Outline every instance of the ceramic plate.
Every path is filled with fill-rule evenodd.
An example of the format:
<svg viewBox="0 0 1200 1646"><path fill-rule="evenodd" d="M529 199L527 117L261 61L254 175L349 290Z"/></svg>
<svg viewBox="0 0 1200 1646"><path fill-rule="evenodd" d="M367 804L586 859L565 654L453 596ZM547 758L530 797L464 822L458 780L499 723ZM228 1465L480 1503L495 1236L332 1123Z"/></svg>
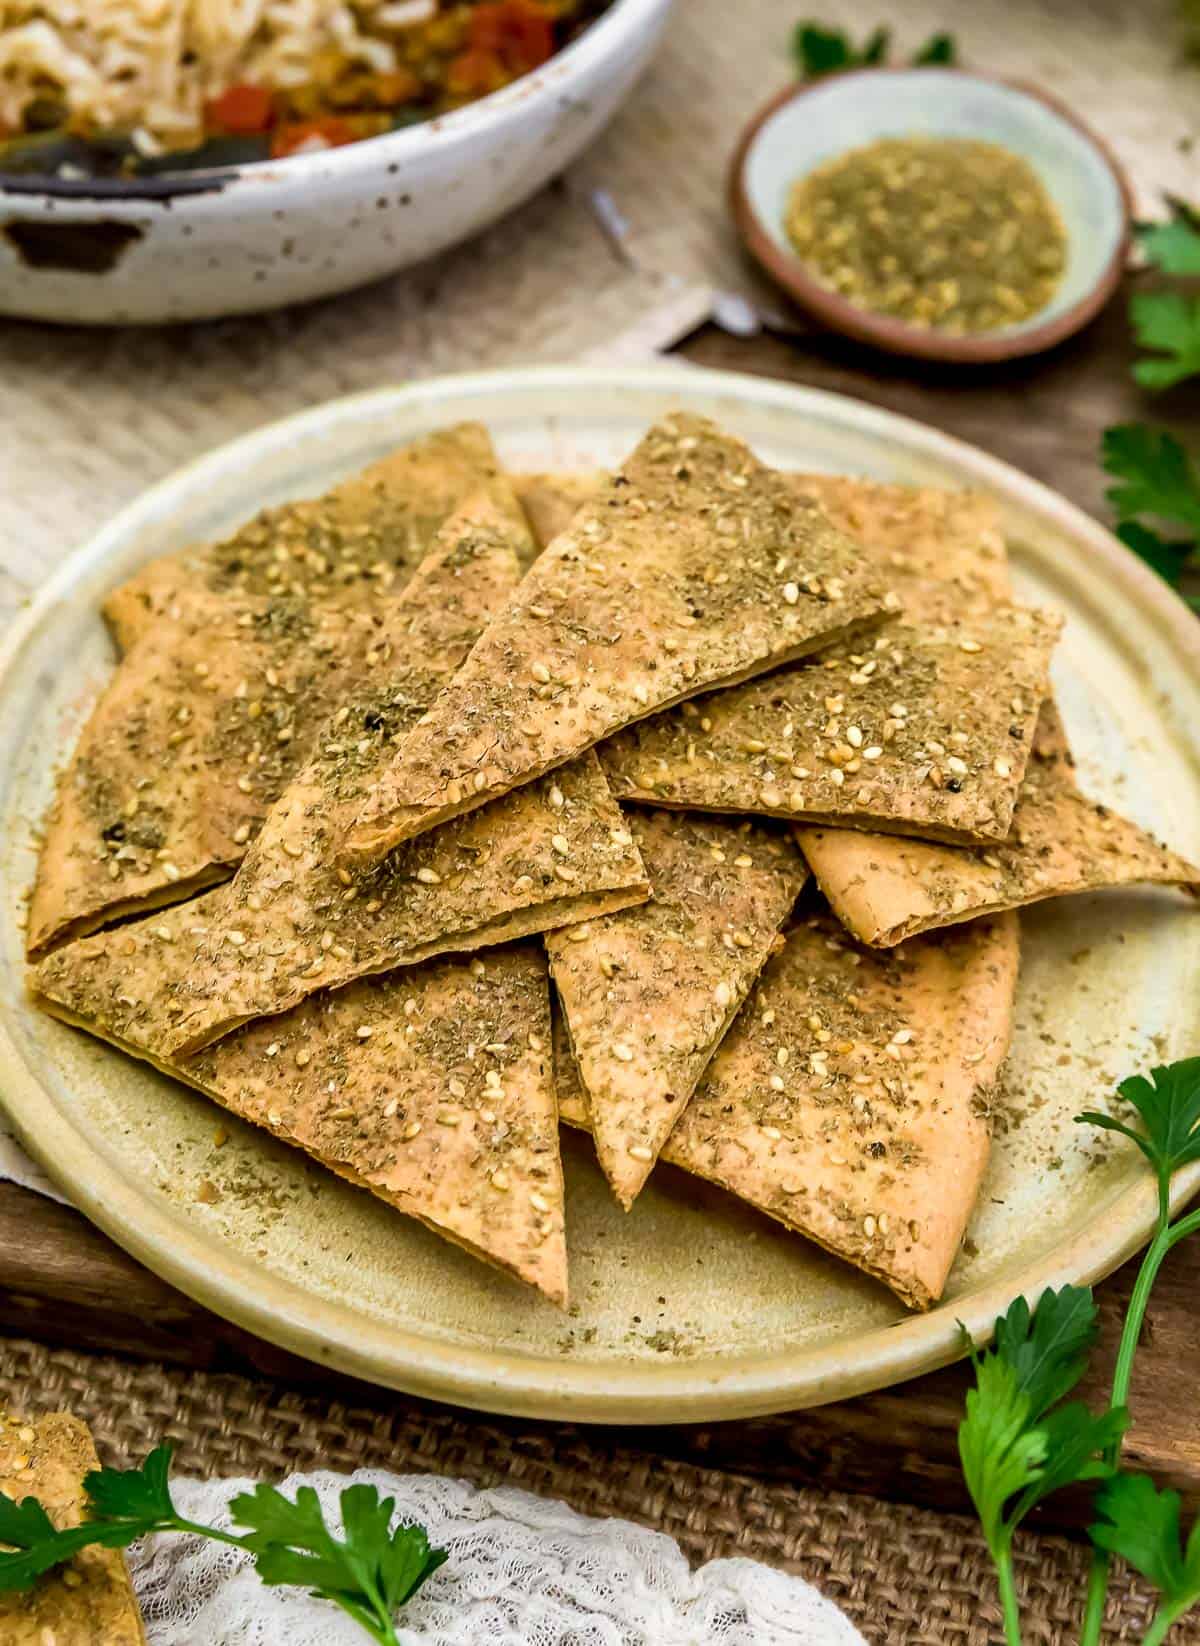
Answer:
<svg viewBox="0 0 1200 1646"><path fill-rule="evenodd" d="M958 1353L957 1319L981 1334L1016 1291L1103 1276L1144 1241L1153 1217L1152 1189L1133 1150L1071 1122L1125 1074L1200 1048L1200 917L1172 893L1110 893L1044 905L1027 915L1007 1115L967 1241L939 1310L912 1318L881 1288L719 1193L660 1168L629 1216L612 1200L582 1138L566 1138L572 1310L566 1315L184 1088L30 1008L23 995L21 904L34 867L34 831L51 795L53 776L113 663L98 609L103 594L156 553L224 533L263 505L323 488L399 443L462 418L482 419L515 469L612 464L659 413L681 405L730 425L770 463L991 491L1004 508L1020 592L1067 612L1054 678L1087 788L1200 858L1200 628L1172 594L1083 513L1008 467L922 426L837 396L691 368L582 368L503 372L414 384L337 402L234 442L150 491L65 563L10 636L0 659L1 894L5 908L0 1026L4 1101L26 1145L87 1215L145 1264L217 1312L283 1346L385 1385L494 1411L587 1420L700 1421L805 1406L876 1388L944 1364ZM1200 1182L1200 1167L1178 1185L1181 1198Z"/></svg>

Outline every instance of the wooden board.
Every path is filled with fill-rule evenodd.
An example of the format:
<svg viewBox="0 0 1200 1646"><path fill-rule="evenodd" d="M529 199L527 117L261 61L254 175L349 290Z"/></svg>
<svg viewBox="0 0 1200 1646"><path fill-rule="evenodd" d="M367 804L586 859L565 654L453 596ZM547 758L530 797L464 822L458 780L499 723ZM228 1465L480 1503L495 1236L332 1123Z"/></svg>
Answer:
<svg viewBox="0 0 1200 1646"><path fill-rule="evenodd" d="M9 1183L0 1183L0 1332L78 1349L107 1351L188 1367L265 1376L291 1387L328 1391L359 1406L393 1413L400 1404L419 1412L425 1403L346 1378L273 1347L195 1304L127 1256L74 1211ZM638 1449L763 1478L863 1492L924 1507L969 1509L957 1463L955 1435L969 1378L960 1365L878 1394L800 1412L707 1425L588 1428L588 1443ZM1195 1299L1200 1293L1200 1239L1177 1249L1164 1267L1149 1311L1133 1389L1134 1428L1127 1443L1127 1460L1184 1493L1190 1511L1200 1508L1200 1434L1194 1420L1194 1391L1200 1379L1200 1336L1195 1329ZM1096 1404L1102 1402L1136 1265L1131 1261L1100 1287L1103 1341L1082 1392ZM1068 1496L1052 1499L1042 1525L1079 1526L1086 1505ZM513 1430L569 1434L568 1426L489 1416L486 1422Z"/></svg>

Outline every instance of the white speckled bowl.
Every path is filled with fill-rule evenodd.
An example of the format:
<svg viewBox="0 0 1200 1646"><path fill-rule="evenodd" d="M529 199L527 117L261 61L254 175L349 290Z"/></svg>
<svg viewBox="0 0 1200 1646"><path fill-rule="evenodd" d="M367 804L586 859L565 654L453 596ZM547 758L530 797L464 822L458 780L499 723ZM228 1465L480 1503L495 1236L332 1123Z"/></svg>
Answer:
<svg viewBox="0 0 1200 1646"><path fill-rule="evenodd" d="M1126 180L1106 146L1060 103L1036 88L959 70L940 68L880 69L841 73L786 90L766 105L750 124L735 155L730 178L731 209L750 250L773 278L830 328L890 352L924 358L980 364L1034 353L1059 343L1092 319L1117 288L1128 251L1132 202ZM792 183L834 156L886 137L917 135L973 139L998 144L1023 157L1035 171L1060 214L1068 240L1068 265L1052 302L1028 320L987 333L959 337L904 323L856 306L818 281L792 247L783 224Z"/></svg>
<svg viewBox="0 0 1200 1646"><path fill-rule="evenodd" d="M335 293L409 266L467 238L519 204L567 166L612 117L652 55L668 20L673 0L616 0L611 9L545 67L491 96L438 119L334 150L241 166L130 181L72 181L0 174L0 313L24 318L88 324L148 323L211 318L278 307Z"/></svg>

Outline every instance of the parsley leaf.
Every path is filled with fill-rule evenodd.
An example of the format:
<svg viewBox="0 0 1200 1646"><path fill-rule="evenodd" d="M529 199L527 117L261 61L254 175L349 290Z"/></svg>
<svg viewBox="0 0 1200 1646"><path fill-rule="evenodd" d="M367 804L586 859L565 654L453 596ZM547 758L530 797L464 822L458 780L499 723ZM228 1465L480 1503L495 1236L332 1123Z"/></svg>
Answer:
<svg viewBox="0 0 1200 1646"><path fill-rule="evenodd" d="M236 1523L250 1530L242 1536L187 1520L177 1511L168 1488L172 1448L165 1443L154 1449L139 1469L99 1469L84 1478L91 1516L78 1526L57 1531L39 1502L31 1497L17 1504L0 1493L0 1558L0 1590L28 1589L38 1576L67 1561L88 1545L123 1547L149 1532L178 1531L221 1541L250 1552L260 1577L269 1584L297 1584L344 1609L381 1646L397 1646L393 1615L447 1559L445 1551L431 1550L424 1527L400 1525L391 1530L395 1499L380 1500L375 1487L355 1484L341 1493L343 1538L336 1537L326 1524L316 1492L299 1487L294 1502L267 1484L236 1497L229 1507Z"/></svg>
<svg viewBox="0 0 1200 1646"><path fill-rule="evenodd" d="M1032 1417L1038 1418L1076 1386L1086 1367L1088 1354L1098 1336L1098 1313L1090 1289L1065 1286L1058 1292L1046 1289L1032 1313L1024 1296L1019 1296L996 1323L994 1345L997 1356L1013 1368L1020 1389L1028 1395Z"/></svg>
<svg viewBox="0 0 1200 1646"><path fill-rule="evenodd" d="M1087 1112L1078 1119L1127 1136L1136 1144L1162 1179L1167 1179L1181 1166L1200 1159L1200 1056L1153 1068L1149 1079L1136 1075L1121 1082L1116 1090L1137 1110L1144 1127L1139 1131L1111 1115Z"/></svg>
<svg viewBox="0 0 1200 1646"><path fill-rule="evenodd" d="M1097 1312L1090 1290L1068 1287L1046 1291L1034 1312L1020 1296L996 1323L993 1349L973 1358L977 1384L967 1395L966 1416L959 1430L959 1449L964 1475L994 1559L1006 1563L1013 1531L1036 1504L1063 1486L1107 1477L1113 1469L1101 1454L1117 1443L1129 1419L1120 1407L1096 1416L1082 1403L1056 1404L1080 1381L1097 1334Z"/></svg>
<svg viewBox="0 0 1200 1646"><path fill-rule="evenodd" d="M1136 230L1138 241L1149 262L1166 274L1178 276L1200 276L1200 234L1191 222L1178 216L1165 224L1139 224Z"/></svg>
<svg viewBox="0 0 1200 1646"><path fill-rule="evenodd" d="M1119 515L1127 519L1144 513L1183 523L1200 538L1200 480L1181 444L1170 435L1140 424L1113 426L1104 432L1102 451L1103 469L1125 483L1108 489L1107 498Z"/></svg>
<svg viewBox="0 0 1200 1646"><path fill-rule="evenodd" d="M373 1485L355 1485L340 1494L344 1539L338 1540L326 1526L317 1495L310 1487L298 1488L294 1502L272 1486L259 1484L252 1493L239 1494L229 1505L235 1523L251 1530L240 1542L253 1553L258 1573L265 1583L302 1585L319 1598L336 1602L380 1641L390 1640L390 1618L398 1606L409 1599L447 1558L445 1551L431 1550L423 1527L401 1525L391 1531L394 1499L381 1500Z"/></svg>
<svg viewBox="0 0 1200 1646"><path fill-rule="evenodd" d="M845 31L828 28L812 20L797 25L793 33L792 50L803 79L812 79L848 68L877 66L887 59L891 42L891 32L887 27L879 26L866 38L861 47L856 47ZM955 39L945 32L932 35L911 59L913 65L949 65L958 61Z"/></svg>
<svg viewBox="0 0 1200 1646"><path fill-rule="evenodd" d="M165 1442L154 1449L140 1468L123 1471L105 1467L85 1476L84 1485L93 1519L137 1521L141 1528L158 1521L170 1521L178 1517L167 1486L173 1448Z"/></svg>
<svg viewBox="0 0 1200 1646"><path fill-rule="evenodd" d="M1093 1542L1107 1553L1121 1556L1160 1591L1168 1608L1177 1613L1200 1600L1200 1521L1194 1523L1185 1547L1181 1542L1180 1496L1172 1490L1158 1491L1147 1475L1119 1473L1106 1483L1098 1495L1097 1506L1102 1519L1088 1529Z"/></svg>
<svg viewBox="0 0 1200 1646"><path fill-rule="evenodd" d="M953 66L957 61L957 49L954 37L944 32L933 35L914 55L911 61L913 66Z"/></svg>
<svg viewBox="0 0 1200 1646"><path fill-rule="evenodd" d="M1167 358L1140 359L1133 367L1134 379L1143 387L1154 390L1168 388L1200 372L1200 302L1176 292L1137 293L1131 300L1129 311L1137 342L1143 347L1158 351Z"/></svg>

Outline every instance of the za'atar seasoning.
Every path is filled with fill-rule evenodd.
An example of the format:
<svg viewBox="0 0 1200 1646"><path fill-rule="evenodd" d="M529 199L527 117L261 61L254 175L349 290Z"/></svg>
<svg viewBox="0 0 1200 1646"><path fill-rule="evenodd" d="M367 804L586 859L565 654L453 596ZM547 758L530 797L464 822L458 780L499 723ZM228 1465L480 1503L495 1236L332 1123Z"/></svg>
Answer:
<svg viewBox="0 0 1200 1646"><path fill-rule="evenodd" d="M888 138L843 153L795 181L784 221L789 240L819 281L855 305L906 323L960 335L989 331L1027 320L1050 303L1066 265L1067 237L1057 211L1032 167L1020 156L996 144L955 138L913 136Z"/></svg>

